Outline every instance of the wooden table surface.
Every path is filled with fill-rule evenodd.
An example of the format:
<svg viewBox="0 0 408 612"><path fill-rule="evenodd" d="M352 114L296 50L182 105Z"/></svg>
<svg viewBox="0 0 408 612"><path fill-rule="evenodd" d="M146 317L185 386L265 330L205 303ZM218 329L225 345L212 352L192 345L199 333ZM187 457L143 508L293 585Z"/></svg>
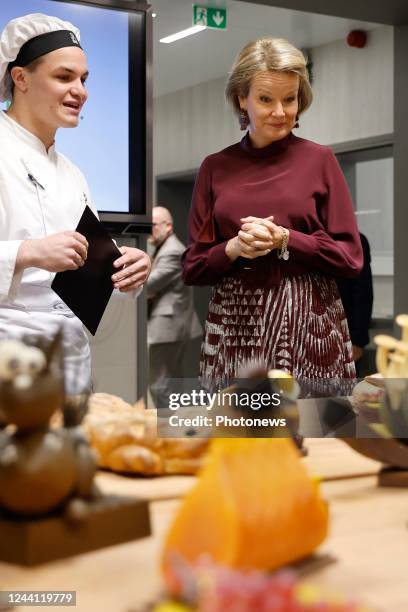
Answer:
<svg viewBox="0 0 408 612"><path fill-rule="evenodd" d="M388 612L408 612L408 565L406 561L408 548L408 489L379 489L376 485L376 474L380 464L360 456L340 441L331 439L305 441L310 453L305 460L311 472L321 475L323 494L330 504L331 516L330 535L318 552L333 555L335 562L312 572L306 580L335 592L357 598L376 609ZM160 589L159 560L163 537L180 502L180 497L194 484L194 477L175 477L151 479L126 478L102 472L97 479L105 491L146 497L152 500L150 505L153 530L151 537L30 569L0 563L0 590L75 590L77 594L77 610L83 612L111 612L140 611L144 602L154 599ZM27 606L15 610L33 610Z"/></svg>
<svg viewBox="0 0 408 612"><path fill-rule="evenodd" d="M323 480L332 480L360 476L375 475L380 467L379 463L363 456L351 449L340 440L324 438L315 438L304 441L309 454L303 459L310 472L319 476ZM185 494L191 487L195 480L193 476L171 476L152 478L125 478L109 472L101 472L98 477L98 482L102 489L119 494L132 495L151 500L162 500L178 498Z"/></svg>

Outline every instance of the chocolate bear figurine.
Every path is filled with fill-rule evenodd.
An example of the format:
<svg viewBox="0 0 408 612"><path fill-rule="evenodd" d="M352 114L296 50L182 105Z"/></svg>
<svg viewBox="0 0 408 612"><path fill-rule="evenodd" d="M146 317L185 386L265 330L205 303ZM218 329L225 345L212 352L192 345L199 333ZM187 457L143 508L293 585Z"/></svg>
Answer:
<svg viewBox="0 0 408 612"><path fill-rule="evenodd" d="M87 500L95 495L93 480L96 470L96 463L93 453L78 428L88 398L80 397L76 404L73 399L65 398L61 360L61 337L59 333L45 350L13 340L0 341L0 420L6 428L0 430L0 509L12 516L27 517L39 517L60 509L67 519L73 521L83 520L87 514ZM63 409L66 401L65 428L50 428L50 418L58 410Z"/></svg>

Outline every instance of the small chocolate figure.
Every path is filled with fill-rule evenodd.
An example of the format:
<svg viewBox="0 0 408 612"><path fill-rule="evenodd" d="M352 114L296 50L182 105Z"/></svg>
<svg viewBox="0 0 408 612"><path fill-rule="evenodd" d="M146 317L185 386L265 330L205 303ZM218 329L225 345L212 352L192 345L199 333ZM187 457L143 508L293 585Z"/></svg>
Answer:
<svg viewBox="0 0 408 612"><path fill-rule="evenodd" d="M86 515L83 504L77 502L78 498L91 499L95 494L93 480L96 470L96 463L93 452L78 428L84 412L87 398L83 398L75 404L72 398L65 398L61 360L61 338L59 334L47 349L42 350L38 347L29 346L17 340L8 340L0 343L0 422L7 426L0 434L0 509L12 515L28 517L38 517L59 509L70 521L82 520ZM67 407L65 420L68 427L50 429L50 418L58 410L63 409L66 401Z"/></svg>

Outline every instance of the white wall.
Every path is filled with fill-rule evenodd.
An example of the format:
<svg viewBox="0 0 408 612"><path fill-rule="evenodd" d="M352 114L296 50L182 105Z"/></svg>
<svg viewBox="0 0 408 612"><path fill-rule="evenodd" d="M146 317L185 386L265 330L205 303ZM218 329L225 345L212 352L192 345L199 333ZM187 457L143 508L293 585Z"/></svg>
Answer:
<svg viewBox="0 0 408 612"><path fill-rule="evenodd" d="M154 102L154 175L159 175L198 168L205 156L221 149L239 140L241 136L237 121L225 103L224 98L225 77L216 80L207 82L156 98Z"/></svg>
<svg viewBox="0 0 408 612"><path fill-rule="evenodd" d="M357 218L359 229L369 240L371 251L371 264L374 280L374 294L373 317L379 317L391 316L394 310L393 296L394 292L394 248L393 229L394 223L393 216L393 158L387 158L356 163L355 169L356 183L356 198Z"/></svg>
<svg viewBox="0 0 408 612"><path fill-rule="evenodd" d="M364 49L350 48L344 41L340 41L312 49L314 102L302 121L300 135L324 144L333 144L351 140L376 136L393 132L393 27L382 27L369 32L368 44Z"/></svg>
<svg viewBox="0 0 408 612"><path fill-rule="evenodd" d="M139 398L138 364L137 359L143 356L143 350L137 348L142 334L138 328L138 316L139 300L144 298L133 298L128 295L114 292L103 316L97 334L93 337L88 334L92 355L92 380L94 392L102 392L120 396L126 401L133 403ZM114 238L119 246L143 247L140 239L119 236Z"/></svg>
<svg viewBox="0 0 408 612"><path fill-rule="evenodd" d="M393 317L394 309L394 301L393 297L394 287L394 280L393 276L373 276L373 291L374 295L373 314L373 318L380 318Z"/></svg>

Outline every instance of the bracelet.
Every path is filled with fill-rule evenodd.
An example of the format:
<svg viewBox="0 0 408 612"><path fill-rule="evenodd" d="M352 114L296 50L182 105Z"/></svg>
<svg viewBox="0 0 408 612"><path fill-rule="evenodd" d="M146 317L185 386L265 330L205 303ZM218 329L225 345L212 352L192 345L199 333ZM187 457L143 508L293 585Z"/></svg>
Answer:
<svg viewBox="0 0 408 612"><path fill-rule="evenodd" d="M289 240L289 230L283 227L281 227L281 229L283 233L282 243L281 247L278 251L277 254L278 258L287 261L289 258L288 242Z"/></svg>

